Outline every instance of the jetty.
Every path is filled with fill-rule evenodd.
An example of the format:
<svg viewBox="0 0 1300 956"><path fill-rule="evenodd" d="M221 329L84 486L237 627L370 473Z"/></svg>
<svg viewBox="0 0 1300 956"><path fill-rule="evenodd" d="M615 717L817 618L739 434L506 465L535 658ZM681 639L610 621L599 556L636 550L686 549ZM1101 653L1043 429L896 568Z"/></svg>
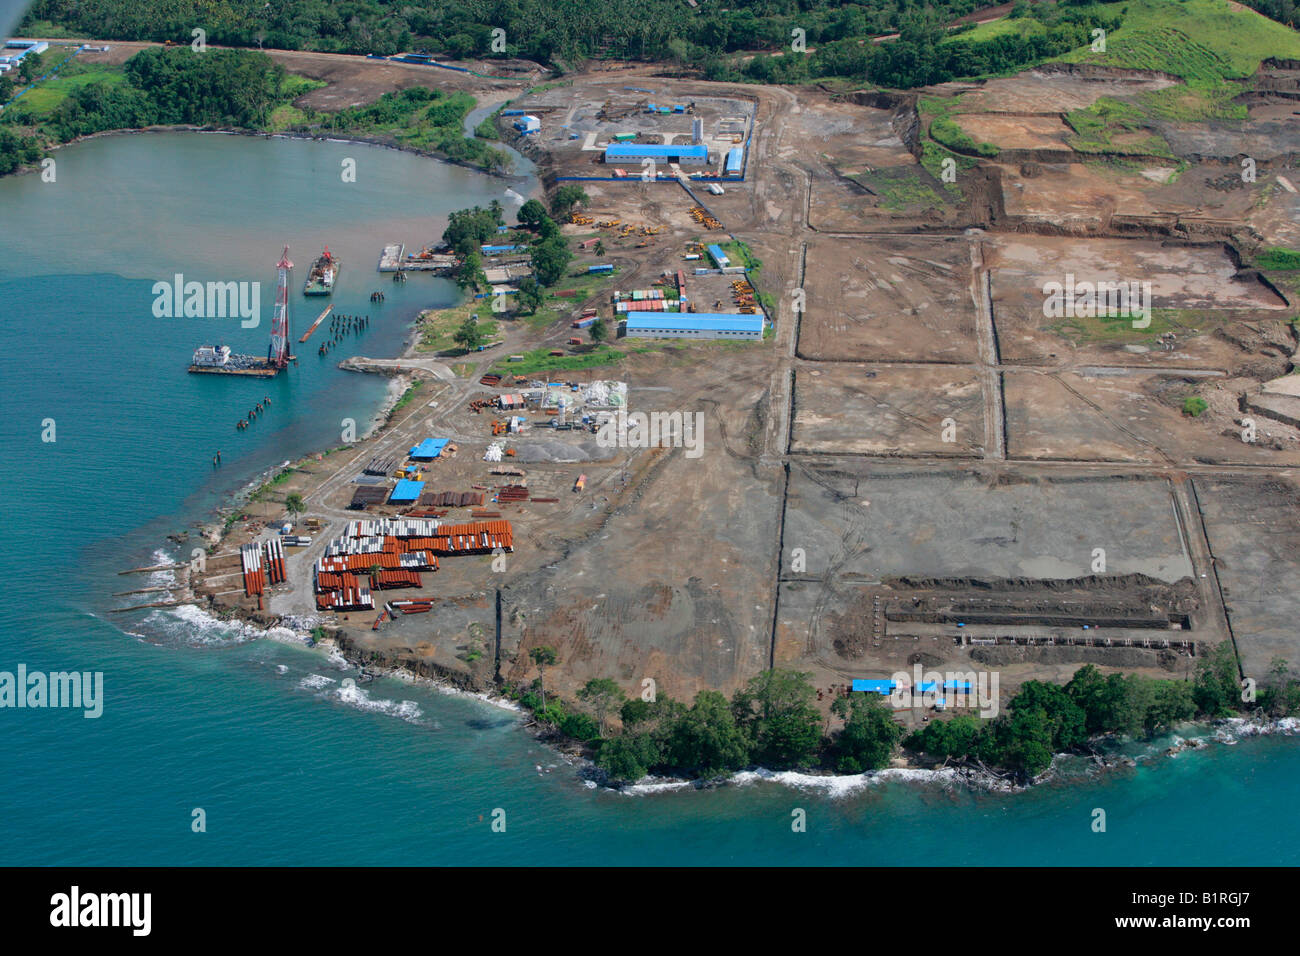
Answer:
<svg viewBox="0 0 1300 956"><path fill-rule="evenodd" d="M127 607L109 609L109 613L123 613L147 609L176 607L195 603L192 599L187 601L183 600L170 600L134 605Z"/></svg>
<svg viewBox="0 0 1300 956"><path fill-rule="evenodd" d="M156 586L148 587L119 592L115 592L112 596L117 597L147 593L167 592L174 589L177 585L160 585Z"/></svg>
<svg viewBox="0 0 1300 956"><path fill-rule="evenodd" d="M133 568L117 572L119 575L181 569L190 566L187 564L179 563L177 564L162 564L147 566Z"/></svg>
<svg viewBox="0 0 1300 956"><path fill-rule="evenodd" d="M379 260L378 269L379 273L389 273L415 271L434 272L449 272L456 264L456 258L451 255L435 253L423 249L420 254L405 255L405 245L397 242L385 245Z"/></svg>
<svg viewBox="0 0 1300 956"><path fill-rule="evenodd" d="M332 311L334 306L331 304L325 308L311 325L299 339L299 343L305 343L323 321Z"/></svg>

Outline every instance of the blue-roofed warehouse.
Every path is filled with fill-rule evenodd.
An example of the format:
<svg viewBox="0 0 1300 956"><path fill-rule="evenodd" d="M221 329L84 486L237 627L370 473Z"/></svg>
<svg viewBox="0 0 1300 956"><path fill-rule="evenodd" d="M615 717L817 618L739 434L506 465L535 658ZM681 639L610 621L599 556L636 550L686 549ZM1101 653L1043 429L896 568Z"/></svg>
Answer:
<svg viewBox="0 0 1300 956"><path fill-rule="evenodd" d="M604 158L605 163L633 162L645 159L685 165L705 165L708 161L708 148L706 144L693 144L685 143L678 145L626 143L616 143L605 147Z"/></svg>
<svg viewBox="0 0 1300 956"><path fill-rule="evenodd" d="M731 339L738 338L761 339L764 331L764 317L757 314L633 312L626 313L625 335L635 337Z"/></svg>
<svg viewBox="0 0 1300 956"><path fill-rule="evenodd" d="M389 498L389 503L406 503L418 501L424 486L424 482L406 479L397 482Z"/></svg>
<svg viewBox="0 0 1300 956"><path fill-rule="evenodd" d="M724 269L730 267L730 261L718 244L708 244L707 249L708 253L719 269Z"/></svg>
<svg viewBox="0 0 1300 956"><path fill-rule="evenodd" d="M735 146L728 151L725 162L724 169L724 175L739 175L743 172L744 156L744 148L741 146Z"/></svg>
<svg viewBox="0 0 1300 956"><path fill-rule="evenodd" d="M411 447L409 457L416 460L432 460L439 457L449 440L445 439L426 438L419 445Z"/></svg>

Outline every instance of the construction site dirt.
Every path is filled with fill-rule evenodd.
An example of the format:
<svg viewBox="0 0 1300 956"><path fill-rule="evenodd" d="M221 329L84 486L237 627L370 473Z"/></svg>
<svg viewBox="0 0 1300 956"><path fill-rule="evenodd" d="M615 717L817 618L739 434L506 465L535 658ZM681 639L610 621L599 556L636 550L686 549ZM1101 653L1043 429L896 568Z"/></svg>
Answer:
<svg viewBox="0 0 1300 956"><path fill-rule="evenodd" d="M322 619L354 654L487 692L538 678L529 650L552 646L560 663L546 670L547 689L570 698L591 677L612 677L631 695L652 678L661 693L684 699L705 688L731 692L771 665L807 672L818 689L924 666L999 672L1004 697L1028 679L1066 680L1078 665L1186 677L1209 649L1233 640L1245 675L1262 679L1274 656L1300 662L1295 556L1299 398L1265 385L1294 371L1293 290L1278 276L1248 265L1266 236L1294 237L1295 195L1278 181L1294 172L1264 164L1246 193L1212 187L1232 170L1204 128L1164 131L1177 163L1188 150L1203 158L1172 184L1157 161L1105 168L1072 149L1060 112L1161 87L1164 78L1063 73L1051 84L1034 74L922 91L922 96L960 100L961 127L1003 152L958 166L955 183L921 162L928 121L916 98L670 79L638 66L617 73L573 74L563 86L515 95L510 107L540 117L542 131L520 138L502 117L501 135L538 161L546 187L584 176L586 222L565 224L578 269L613 264L548 325L502 316L503 345L486 354L431 356L386 371L424 384L375 436L303 463L261 500L245 503L193 587L200 600L256 612L236 583L238 545L268 537L295 491L321 529L306 548L287 548L287 582L269 587L263 619ZM357 476L371 459L403 455L424 437L449 438L459 451L420 465L429 492L484 492L483 506L513 525L514 551L443 559L419 589L392 593L433 601L433 610L371 626L377 612L317 616L310 567L348 519ZM737 313L749 299L697 249L721 243L746 266L755 311L769 326L761 342L611 337L609 364L512 375L508 354L581 355L572 323L590 306L616 331L614 292L648 288L681 270L698 310ZM668 439L655 447L609 446L590 428L550 429L544 409L527 409L528 430L494 437L489 423L514 413L475 414L471 399L528 390L531 383L627 382L627 411L701 413L701 456ZM689 139L692 115L705 120L711 156L740 136L745 172L714 193L685 166L667 182L614 177L599 148L628 132L639 142ZM1150 312L1052 315L1047 286L1075 281L1148 283ZM694 114L647 112L649 105L693 104ZM378 503L363 516L397 515L412 507ZM471 520L449 496L447 521ZM916 709L902 716L912 726L936 716ZM515 454L485 462L494 441ZM1262 101L1250 113L1267 124L1272 106ZM478 383L488 370L504 377L493 388Z"/></svg>

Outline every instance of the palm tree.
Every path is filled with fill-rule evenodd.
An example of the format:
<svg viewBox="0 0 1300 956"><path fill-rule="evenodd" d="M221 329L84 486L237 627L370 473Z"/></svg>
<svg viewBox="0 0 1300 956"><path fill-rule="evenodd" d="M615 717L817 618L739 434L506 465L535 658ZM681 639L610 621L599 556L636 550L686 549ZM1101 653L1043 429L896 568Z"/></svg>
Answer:
<svg viewBox="0 0 1300 956"><path fill-rule="evenodd" d="M541 646L529 650L530 658L539 669L539 681L541 696L541 708L545 710L544 668L558 663L557 651L551 646Z"/></svg>

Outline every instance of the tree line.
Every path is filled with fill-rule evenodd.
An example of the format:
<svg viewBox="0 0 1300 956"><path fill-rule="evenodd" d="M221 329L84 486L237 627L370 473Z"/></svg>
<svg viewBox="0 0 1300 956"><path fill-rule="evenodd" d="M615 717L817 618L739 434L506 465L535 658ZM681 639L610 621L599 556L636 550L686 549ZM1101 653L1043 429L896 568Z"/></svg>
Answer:
<svg viewBox="0 0 1300 956"><path fill-rule="evenodd" d="M988 720L966 713L930 721L923 729L907 735L884 697L858 692L834 700L829 721L813 704L816 693L806 673L774 669L756 676L729 698L715 690L700 691L690 704L664 696L630 699L616 682L605 677L588 681L570 702L545 691L546 668L561 664L553 647L533 648L530 654L540 674L530 685L507 689L544 726L586 745L612 781L631 782L650 774L709 778L753 767L858 773L886 767L902 750L943 762L982 767L1028 780L1045 771L1056 753L1088 753L1097 739L1111 734L1145 739L1185 721L1247 713L1276 717L1300 714L1300 681L1290 676L1286 662L1276 659L1258 695L1245 700L1232 647L1227 642L1199 661L1193 680L1153 678L1132 674L1103 674L1092 664L1081 666L1066 685L1030 680L1020 686L1000 715Z"/></svg>
<svg viewBox="0 0 1300 956"><path fill-rule="evenodd" d="M549 64L600 56L666 61L707 54L790 47L793 29L803 30L808 46L892 32L910 10L924 9L946 22L992 4L972 0L930 0L922 5L908 0L839 3L835 0L732 0L724 5L710 1L691 9L679 0L444 0L394 4L378 0L350 0L346 5L325 0L282 0L270 5L258 0L217 0L203 5L201 16L184 0L160 0L146 4L125 0L37 0L29 9L23 28L28 32L46 22L78 34L113 39L189 42L194 27L206 29L209 44L387 55L409 50L426 50L454 57L523 57ZM494 49L494 30L504 30L504 49Z"/></svg>
<svg viewBox="0 0 1300 956"><path fill-rule="evenodd" d="M1037 19L1047 31L1027 36L1005 34L983 42L956 41L944 24L991 5L995 0L892 0L840 3L829 0L732 0L724 5L711 0L692 9L675 0L450 0L393 4L378 0L353 0L343 5L324 0L213 0L197 16L192 4L171 0L144 4L129 0L36 0L19 29L34 36L59 26L73 34L115 39L189 42L193 28L204 28L209 43L228 46L389 55L414 49L460 59L522 57L557 67L602 57L672 63L702 70L713 79L737 77L768 83L792 83L820 77L848 77L898 89L1011 70L1085 45L1092 29L1118 23L1118 14L1100 14L1092 0L1018 3L1011 17ZM1297 22L1295 0L1248 0L1249 7L1293 28ZM735 65L730 55L755 51L782 52ZM875 45L871 37L900 32L899 39ZM803 57L792 46L797 40L815 53Z"/></svg>
<svg viewBox="0 0 1300 956"><path fill-rule="evenodd" d="M821 45L807 56L758 55L741 65L725 57L705 57L699 64L708 79L770 83L800 83L815 79L841 77L889 88L910 89L960 78L1011 72L1089 44L1092 29L1116 30L1122 22L1121 14L1100 15L1091 7L1044 4L1018 7L1011 17L1040 25L1042 30L1002 34L982 42L961 36L963 31L950 31L939 17L923 11L904 16L896 39L879 44L853 39L839 40Z"/></svg>

